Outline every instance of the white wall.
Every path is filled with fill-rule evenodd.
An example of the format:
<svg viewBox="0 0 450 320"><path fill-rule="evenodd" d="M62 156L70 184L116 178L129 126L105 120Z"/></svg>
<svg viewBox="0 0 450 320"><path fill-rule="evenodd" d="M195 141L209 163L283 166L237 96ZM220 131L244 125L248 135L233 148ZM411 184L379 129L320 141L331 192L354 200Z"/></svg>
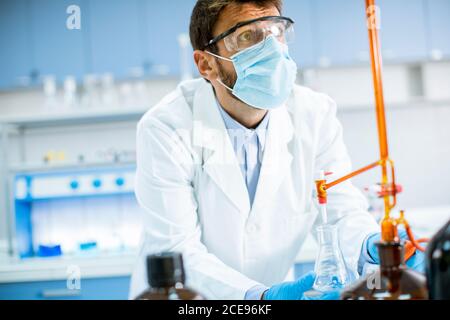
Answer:
<svg viewBox="0 0 450 320"><path fill-rule="evenodd" d="M445 186L450 177L450 63L428 63L423 65L408 65L384 66L384 81L387 123L391 156L395 163L398 183L402 184L405 190L398 198L399 209L450 204L450 193ZM369 68L358 68L345 69L325 69L314 71L305 78L306 82L320 91L328 93L338 103L339 117L343 125L345 138L355 169L365 166L379 159L378 139L376 123L372 80ZM361 188L380 181L381 171L377 169L354 179L354 183Z"/></svg>
<svg viewBox="0 0 450 320"><path fill-rule="evenodd" d="M399 207L404 209L427 206L450 205L450 192L446 185L450 178L450 102L447 106L433 107L427 106L395 109L387 111L389 141L390 145L391 158L395 161L397 181L404 186L404 192L398 196ZM338 115L344 127L344 135L355 169L371 163L379 159L378 139L376 128L376 122L373 110L342 112ZM372 172L360 176L354 179L354 183L360 187L367 186L380 181L381 171L377 169Z"/></svg>

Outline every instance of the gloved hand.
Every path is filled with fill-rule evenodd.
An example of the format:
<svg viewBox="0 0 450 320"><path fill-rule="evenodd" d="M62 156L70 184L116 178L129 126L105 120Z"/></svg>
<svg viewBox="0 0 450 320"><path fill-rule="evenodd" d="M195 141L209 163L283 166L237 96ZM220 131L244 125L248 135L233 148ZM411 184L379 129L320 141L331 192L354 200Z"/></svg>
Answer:
<svg viewBox="0 0 450 320"><path fill-rule="evenodd" d="M306 274L299 279L295 281L291 282L287 282L276 285L272 287L267 291L265 293L263 297L264 300L335 300L339 299L340 293L337 291L328 292L323 294L316 297L305 297L304 293L312 289L316 276L314 272L311 272Z"/></svg>
<svg viewBox="0 0 450 320"><path fill-rule="evenodd" d="M408 267L416 271L424 273L425 269L425 254L417 249L414 254L406 263L407 267ZM368 251L369 256L373 259L376 264L380 264L380 261L376 244L378 242L381 240L381 234L379 233L371 236L366 240L366 247ZM400 239L405 240L409 239L407 234L405 230L400 230L399 235Z"/></svg>

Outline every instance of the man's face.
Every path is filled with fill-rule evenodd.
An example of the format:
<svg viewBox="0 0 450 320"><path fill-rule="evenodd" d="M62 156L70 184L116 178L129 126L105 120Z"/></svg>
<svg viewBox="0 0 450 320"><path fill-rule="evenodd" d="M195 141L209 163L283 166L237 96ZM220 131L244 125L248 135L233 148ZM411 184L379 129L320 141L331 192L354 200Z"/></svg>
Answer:
<svg viewBox="0 0 450 320"><path fill-rule="evenodd" d="M238 23L267 16L277 16L281 14L276 7L272 6L267 8L259 7L254 4L249 3L249 4L227 6L221 13L213 31L213 37L215 37L230 29ZM217 69L218 67L217 73L224 84L231 88L233 88L237 80L237 76L232 62L226 61L216 58ZM216 45L218 49L218 55L229 58L238 52L228 52L222 39Z"/></svg>

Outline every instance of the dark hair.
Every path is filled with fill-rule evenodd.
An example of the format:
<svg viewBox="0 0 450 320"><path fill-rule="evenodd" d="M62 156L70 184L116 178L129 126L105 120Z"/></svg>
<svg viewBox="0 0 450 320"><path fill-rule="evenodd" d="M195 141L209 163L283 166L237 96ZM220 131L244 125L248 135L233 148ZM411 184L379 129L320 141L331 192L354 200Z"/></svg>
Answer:
<svg viewBox="0 0 450 320"><path fill-rule="evenodd" d="M282 8L282 0L198 0L192 12L190 26L190 40L194 50L206 50L206 45L213 37L213 31L217 21L223 9L230 5L242 5L248 3L254 4L260 7L266 7L275 6L281 14ZM213 44L210 48L211 51L216 51L217 47Z"/></svg>

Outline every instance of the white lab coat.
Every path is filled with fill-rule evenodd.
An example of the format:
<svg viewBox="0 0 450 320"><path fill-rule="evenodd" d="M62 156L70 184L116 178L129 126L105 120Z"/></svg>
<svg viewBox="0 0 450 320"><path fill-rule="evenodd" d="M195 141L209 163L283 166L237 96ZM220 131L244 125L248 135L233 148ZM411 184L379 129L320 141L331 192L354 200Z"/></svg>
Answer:
<svg viewBox="0 0 450 320"><path fill-rule="evenodd" d="M145 264L145 255L163 251L183 252L188 285L210 299L243 299L247 290L258 284L269 286L282 282L291 267L306 237L320 221L314 198L315 187L314 180L316 172L321 169L335 172L330 180L351 172L351 163L343 140L341 124L336 117L336 105L329 97L297 85L286 105L271 112L266 145L254 205L250 206L246 185L224 124L216 104L212 87L204 79L184 82L144 116L138 125L137 140L137 170L135 184L137 200L145 211L142 247L132 276L130 298L134 298L148 287ZM363 242L368 235L380 229L368 212L366 199L349 181L329 190L328 220L338 226L340 243L347 265L356 272Z"/></svg>

